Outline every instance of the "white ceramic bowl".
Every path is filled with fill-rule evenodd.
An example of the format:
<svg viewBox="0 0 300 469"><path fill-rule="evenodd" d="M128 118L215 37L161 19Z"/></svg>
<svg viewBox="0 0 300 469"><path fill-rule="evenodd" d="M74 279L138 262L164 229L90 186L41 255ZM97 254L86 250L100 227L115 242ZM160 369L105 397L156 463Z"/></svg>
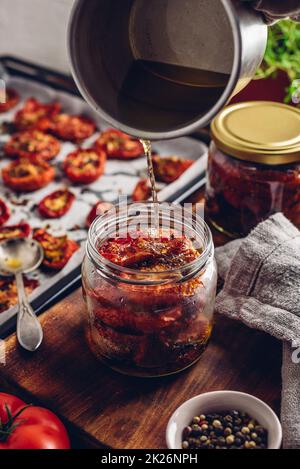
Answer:
<svg viewBox="0 0 300 469"><path fill-rule="evenodd" d="M262 401L248 394L232 391L217 391L199 395L183 403L174 413L169 421L166 432L166 438L168 449L181 449L182 441L182 432L184 428L190 424L195 415L205 414L223 411L235 410L248 413L252 417L258 421L260 425L267 429L269 434L268 445L268 449L280 449L282 442L282 428L279 419L270 407Z"/></svg>

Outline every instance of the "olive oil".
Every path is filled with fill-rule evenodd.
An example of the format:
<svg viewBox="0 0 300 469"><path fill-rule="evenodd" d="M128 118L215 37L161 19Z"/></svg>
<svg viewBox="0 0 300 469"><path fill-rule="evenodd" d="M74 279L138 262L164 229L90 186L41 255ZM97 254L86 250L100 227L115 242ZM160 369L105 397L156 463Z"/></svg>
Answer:
<svg viewBox="0 0 300 469"><path fill-rule="evenodd" d="M192 122L208 112L216 103L223 93L229 80L229 75L220 73L161 63L141 60L134 60L126 71L125 78L119 86L117 107L119 118L135 128L142 128L150 131L154 129L162 132L174 126L181 126L183 122Z"/></svg>
<svg viewBox="0 0 300 469"><path fill-rule="evenodd" d="M148 173L151 186L152 198L153 203L158 203L158 198L157 194L156 181L153 167L152 158L152 146L151 141L142 139L140 140L144 148L146 159L147 157Z"/></svg>
<svg viewBox="0 0 300 469"><path fill-rule="evenodd" d="M156 180L154 172L153 164L152 159L152 145L151 141L147 140L140 139L144 149L146 158L147 158L148 174L151 186L152 200L154 207L154 230L153 232L154 236L158 235L160 225L159 216L159 203L157 193Z"/></svg>

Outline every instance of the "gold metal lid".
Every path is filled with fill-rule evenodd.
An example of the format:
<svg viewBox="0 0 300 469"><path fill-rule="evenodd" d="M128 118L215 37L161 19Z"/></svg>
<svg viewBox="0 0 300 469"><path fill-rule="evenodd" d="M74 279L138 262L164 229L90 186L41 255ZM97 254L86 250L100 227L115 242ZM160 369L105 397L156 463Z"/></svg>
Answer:
<svg viewBox="0 0 300 469"><path fill-rule="evenodd" d="M257 101L233 105L226 108L214 119L211 126L212 136L218 148L227 153L242 160L271 165L275 165L286 164L300 161L300 110L291 106L273 102Z"/></svg>

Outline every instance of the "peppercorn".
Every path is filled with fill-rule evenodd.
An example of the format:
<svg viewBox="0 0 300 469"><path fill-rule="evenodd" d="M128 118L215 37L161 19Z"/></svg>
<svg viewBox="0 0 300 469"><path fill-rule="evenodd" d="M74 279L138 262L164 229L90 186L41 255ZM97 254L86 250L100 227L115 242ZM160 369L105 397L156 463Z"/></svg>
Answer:
<svg viewBox="0 0 300 469"><path fill-rule="evenodd" d="M197 424L193 424L192 427L193 432L198 434L199 433L201 432L201 429L199 425Z"/></svg>
<svg viewBox="0 0 300 469"><path fill-rule="evenodd" d="M190 425L183 430L182 437L182 448L191 450L195 449L199 450L204 449L263 449L268 446L268 432L255 420L245 413L237 411L214 413L206 415L198 415L194 417Z"/></svg>
<svg viewBox="0 0 300 469"><path fill-rule="evenodd" d="M231 435L227 437L226 440L227 445L232 445L235 441L235 437L232 435Z"/></svg>
<svg viewBox="0 0 300 469"><path fill-rule="evenodd" d="M212 424L215 429L216 427L216 429L221 427L222 425L220 421L218 420L214 420Z"/></svg>
<svg viewBox="0 0 300 469"><path fill-rule="evenodd" d="M244 435L246 435L250 433L250 431L248 427L243 427L241 431Z"/></svg>

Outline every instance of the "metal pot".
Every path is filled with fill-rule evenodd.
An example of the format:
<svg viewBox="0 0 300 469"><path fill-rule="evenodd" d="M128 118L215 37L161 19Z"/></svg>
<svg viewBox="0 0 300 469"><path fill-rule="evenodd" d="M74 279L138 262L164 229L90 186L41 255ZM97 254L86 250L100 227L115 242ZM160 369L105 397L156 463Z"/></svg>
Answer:
<svg viewBox="0 0 300 469"><path fill-rule="evenodd" d="M76 0L71 14L68 37L70 59L74 78L84 98L108 123L134 136L153 140L174 138L189 134L207 125L232 97L247 85L253 77L263 58L267 41L267 27L259 14L252 10L248 3L237 0L150 0Z"/></svg>

